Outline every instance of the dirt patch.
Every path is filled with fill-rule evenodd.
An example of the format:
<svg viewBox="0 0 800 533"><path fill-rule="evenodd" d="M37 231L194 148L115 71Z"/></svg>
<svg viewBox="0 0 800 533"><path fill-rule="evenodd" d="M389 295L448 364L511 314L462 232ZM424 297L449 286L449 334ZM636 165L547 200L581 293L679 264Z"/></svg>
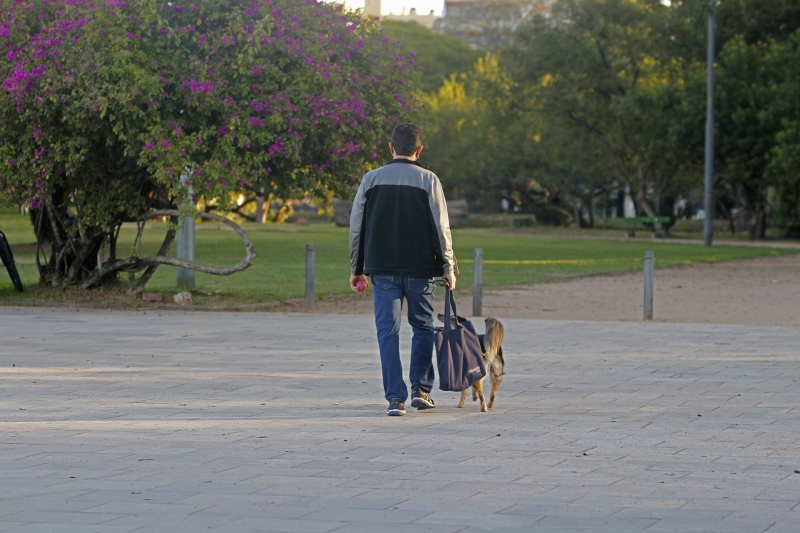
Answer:
<svg viewBox="0 0 800 533"><path fill-rule="evenodd" d="M800 325L800 255L779 256L697 266L656 270L654 308L655 320L661 322L735 324L752 325ZM586 277L510 290L485 290L483 314L500 318L522 318L599 321L641 321L643 309L643 275L637 274ZM371 294L325 299L318 302L314 312L323 313L372 314ZM470 315L472 310L471 296L466 294L458 298L459 314Z"/></svg>
<svg viewBox="0 0 800 533"><path fill-rule="evenodd" d="M760 325L800 325L800 255L779 256L679 268L657 269L655 280L655 320L661 322ZM643 308L643 274L630 274L582 277L512 289L484 291L483 315L501 318L521 318L599 321L641 321ZM66 290L58 291L55 300L37 298L37 287L32 287L24 294L25 301L9 301L4 305L21 305L114 308L147 310L172 309L203 311L221 310L240 311L305 312L303 299L262 303L233 302L225 295L196 294L195 307L187 308L173 306L171 296L162 304L152 304L125 295L121 287L109 287L87 294ZM372 291L362 295L329 296L318 300L313 312L328 314L373 314ZM470 280L461 279L463 290L457 293L459 315L472 316L472 298L467 285ZM443 294L439 288L436 298L436 309L443 309Z"/></svg>

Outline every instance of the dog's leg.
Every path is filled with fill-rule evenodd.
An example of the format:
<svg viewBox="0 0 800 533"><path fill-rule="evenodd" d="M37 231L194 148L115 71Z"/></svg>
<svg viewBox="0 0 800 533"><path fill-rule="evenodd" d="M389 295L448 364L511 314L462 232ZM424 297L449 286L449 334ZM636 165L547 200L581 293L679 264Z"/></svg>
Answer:
<svg viewBox="0 0 800 533"><path fill-rule="evenodd" d="M466 389L461 392L460 400L458 404L458 408L463 408L464 406L467 394L467 390Z"/></svg>
<svg viewBox="0 0 800 533"><path fill-rule="evenodd" d="M492 374L492 387L490 401L488 407L491 409L494 405L496 393L502 380L502 376L497 376L494 374Z"/></svg>
<svg viewBox="0 0 800 533"><path fill-rule="evenodd" d="M477 393L480 399L481 405L481 412L487 412L488 410L483 391L483 379L482 379L475 383L474 387L477 391Z"/></svg>
<svg viewBox="0 0 800 533"><path fill-rule="evenodd" d="M472 388L472 401L474 402L478 400L478 390L476 385L473 385Z"/></svg>

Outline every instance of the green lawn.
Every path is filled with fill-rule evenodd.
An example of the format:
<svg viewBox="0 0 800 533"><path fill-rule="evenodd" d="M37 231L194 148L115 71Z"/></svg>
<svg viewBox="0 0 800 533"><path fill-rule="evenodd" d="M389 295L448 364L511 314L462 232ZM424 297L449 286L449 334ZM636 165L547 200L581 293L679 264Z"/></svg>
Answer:
<svg viewBox="0 0 800 533"><path fill-rule="evenodd" d="M694 244L583 239L559 235L541 236L522 231L489 228L454 230L453 237L461 272L460 292L471 291L473 248L482 247L484 251L484 284L490 288L552 281L570 276L638 270L642 268L644 251L654 250L658 268L796 252L800 250L725 245L709 248ZM328 224L313 224L309 226L247 224L246 228L259 255L252 267L241 273L226 278L197 273L197 289L212 293L219 290L227 297L215 299L218 305L223 302L232 305L303 297L305 265L305 243L315 243L317 252L316 283L318 296L348 293L349 259L347 230ZM196 248L197 260L217 265L233 265L243 257L243 247L237 235L214 224L198 224ZM15 249L18 266L24 283L29 287L38 281L33 246L19 246L34 243L34 237L27 217L0 211L0 226ZM52 298L56 300L84 299L73 292L64 294L30 291L23 295L14 294L5 272L0 272L0 301L8 302ZM150 291L170 293L176 292L174 267L161 267L147 286ZM165 232L164 224L148 225L143 238L143 253L150 254L156 252ZM136 229L124 228L121 234L120 256L132 247ZM95 291L85 298L102 301L103 296Z"/></svg>

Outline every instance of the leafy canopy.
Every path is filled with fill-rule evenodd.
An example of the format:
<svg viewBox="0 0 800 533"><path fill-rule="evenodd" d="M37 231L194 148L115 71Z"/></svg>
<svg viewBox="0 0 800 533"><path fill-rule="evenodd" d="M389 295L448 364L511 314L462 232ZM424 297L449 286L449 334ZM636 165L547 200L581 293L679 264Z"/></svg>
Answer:
<svg viewBox="0 0 800 533"><path fill-rule="evenodd" d="M467 72L481 56L480 52L469 47L466 43L455 37L435 32L415 22L411 22L392 20L385 20L380 23L384 32L393 42L399 41L400 45L405 52L415 54L417 72L420 74L420 88L427 92L435 92L452 74Z"/></svg>
<svg viewBox="0 0 800 533"><path fill-rule="evenodd" d="M49 201L58 193L72 197L83 224L110 226L126 215L151 207L166 207L184 196L178 177L186 171L195 196L224 198L233 189L249 188L281 193L347 193L366 168L375 164L390 125L415 107L410 82L414 63L384 36L376 24L335 6L312 0L179 0L167 3L156 0L34 0L27 2L0 0L0 38L2 71L7 74L0 92L0 201L38 205Z"/></svg>

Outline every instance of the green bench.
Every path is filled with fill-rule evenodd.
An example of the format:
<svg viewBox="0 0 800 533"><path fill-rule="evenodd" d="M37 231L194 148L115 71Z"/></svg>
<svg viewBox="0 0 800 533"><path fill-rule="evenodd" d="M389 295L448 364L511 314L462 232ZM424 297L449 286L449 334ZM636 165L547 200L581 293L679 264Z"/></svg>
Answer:
<svg viewBox="0 0 800 533"><path fill-rule="evenodd" d="M660 224L668 230L675 222L675 217L671 216L656 216L654 217L644 216L638 217L628 217L624 218L625 222L633 225L628 228L628 235L631 237L635 237L635 230L637 229L651 231L656 231L655 225Z"/></svg>

